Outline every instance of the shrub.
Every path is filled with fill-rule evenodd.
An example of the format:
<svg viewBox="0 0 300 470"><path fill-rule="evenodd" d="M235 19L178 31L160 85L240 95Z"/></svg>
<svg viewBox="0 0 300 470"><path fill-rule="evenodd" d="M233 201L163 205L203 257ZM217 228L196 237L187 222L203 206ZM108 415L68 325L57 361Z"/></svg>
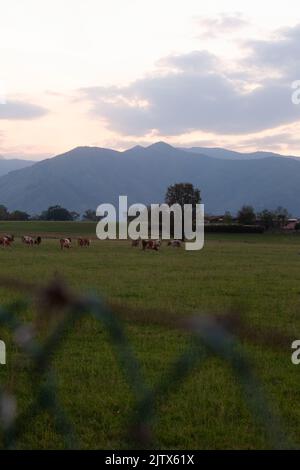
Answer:
<svg viewBox="0 0 300 470"><path fill-rule="evenodd" d="M205 225L205 232L210 233L248 233L259 234L264 233L264 227L256 225L251 225L229 224L207 224L209 225Z"/></svg>

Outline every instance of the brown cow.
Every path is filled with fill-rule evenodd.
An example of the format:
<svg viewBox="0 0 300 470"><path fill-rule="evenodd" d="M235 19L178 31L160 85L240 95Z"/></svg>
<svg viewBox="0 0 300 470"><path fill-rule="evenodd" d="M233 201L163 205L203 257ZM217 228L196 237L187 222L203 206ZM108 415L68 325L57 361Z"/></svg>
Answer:
<svg viewBox="0 0 300 470"><path fill-rule="evenodd" d="M62 251L65 247L67 249L71 248L71 238L63 238L65 239L60 239L60 243L61 249Z"/></svg>
<svg viewBox="0 0 300 470"><path fill-rule="evenodd" d="M136 240L132 240L131 246L134 247L139 247L140 245L140 241L142 240L138 239Z"/></svg>
<svg viewBox="0 0 300 470"><path fill-rule="evenodd" d="M28 245L29 246L33 246L34 242L33 238L30 236L22 236L22 241L23 243Z"/></svg>
<svg viewBox="0 0 300 470"><path fill-rule="evenodd" d="M34 243L36 245L40 245L42 241L41 237L39 236L35 238Z"/></svg>
<svg viewBox="0 0 300 470"><path fill-rule="evenodd" d="M161 245L161 241L159 240L142 240L142 248L144 252L147 249L151 249L157 251L158 251Z"/></svg>
<svg viewBox="0 0 300 470"><path fill-rule="evenodd" d="M15 241L14 240L14 235L10 234L5 234L4 237L5 238L11 242Z"/></svg>
<svg viewBox="0 0 300 470"><path fill-rule="evenodd" d="M89 247L91 243L91 241L89 239L85 238L78 238L78 246L83 247Z"/></svg>
<svg viewBox="0 0 300 470"><path fill-rule="evenodd" d="M10 247L12 242L9 238L5 237L1 237L0 240L0 245L2 245L4 247Z"/></svg>

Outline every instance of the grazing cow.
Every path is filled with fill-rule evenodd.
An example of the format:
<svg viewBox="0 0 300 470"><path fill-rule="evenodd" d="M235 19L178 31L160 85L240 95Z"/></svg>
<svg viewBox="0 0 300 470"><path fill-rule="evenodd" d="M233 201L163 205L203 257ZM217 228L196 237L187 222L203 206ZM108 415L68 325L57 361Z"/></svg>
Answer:
<svg viewBox="0 0 300 470"><path fill-rule="evenodd" d="M0 244L4 246L11 246L11 244L14 240L14 235L9 234L5 234L1 239L2 240Z"/></svg>
<svg viewBox="0 0 300 470"><path fill-rule="evenodd" d="M91 241L89 239L85 238L78 238L78 246L83 247L89 247L91 243Z"/></svg>
<svg viewBox="0 0 300 470"><path fill-rule="evenodd" d="M158 251L161 245L161 241L159 240L142 240L142 248L144 252L147 249L151 249L157 251Z"/></svg>
<svg viewBox="0 0 300 470"><path fill-rule="evenodd" d="M11 242L15 241L14 240L14 235L10 234L5 234L4 237L5 238Z"/></svg>
<svg viewBox="0 0 300 470"><path fill-rule="evenodd" d="M131 246L134 247L139 247L140 245L140 239L136 239L138 240L132 240Z"/></svg>
<svg viewBox="0 0 300 470"><path fill-rule="evenodd" d="M29 246L33 246L34 242L33 238L30 236L24 236L23 235L22 240L23 243L28 245Z"/></svg>
<svg viewBox="0 0 300 470"><path fill-rule="evenodd" d="M35 238L34 243L36 245L40 245L42 241L41 237L39 236Z"/></svg>
<svg viewBox="0 0 300 470"><path fill-rule="evenodd" d="M0 245L2 245L4 247L10 247L12 242L10 239L4 236L5 237L1 237L0 240Z"/></svg>
<svg viewBox="0 0 300 470"><path fill-rule="evenodd" d="M60 243L61 249L62 251L65 247L67 249L71 248L71 238L66 238L64 239L60 239Z"/></svg>
<svg viewBox="0 0 300 470"><path fill-rule="evenodd" d="M179 248L182 247L182 241L177 239L173 240L172 240L168 242L168 246L171 246L177 248L175 247Z"/></svg>

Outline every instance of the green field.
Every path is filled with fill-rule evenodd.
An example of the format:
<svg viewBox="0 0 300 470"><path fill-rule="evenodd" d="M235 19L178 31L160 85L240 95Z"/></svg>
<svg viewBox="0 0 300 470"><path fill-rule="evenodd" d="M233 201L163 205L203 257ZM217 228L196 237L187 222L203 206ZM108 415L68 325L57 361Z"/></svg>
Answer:
<svg viewBox="0 0 300 470"><path fill-rule="evenodd" d="M95 231L96 222L64 222L42 221L18 222L20 221L0 221L0 234L12 233L16 236L29 235L35 235L44 234L48 237L55 237L56 234L59 235L63 234L67 236L80 236L88 235L94 237L96 236Z"/></svg>
<svg viewBox="0 0 300 470"><path fill-rule="evenodd" d="M73 237L95 233L95 224L89 223L18 222L10 223L0 222L0 233L14 233L17 238L11 250L0 248L0 277L15 278L36 283L45 283L58 273L78 292L91 291L101 295L118 310L136 354L141 361L146 382L153 386L166 372L170 364L189 345L190 336L173 326L174 318L208 314L226 315L227 311L240 316L246 325L241 332L241 341L252 360L257 375L265 387L266 394L275 412L280 415L284 428L292 439L300 445L299 369L291 363L291 341L300 337L300 237L293 235L232 235L212 234L207 236L204 249L196 253L163 246L160 252L145 252L131 247L128 241L94 241L89 249L81 249L74 244L73 249L61 251L57 239L44 239L41 246L30 248L23 245L18 237L23 234L69 235ZM128 447L126 431L132 403L132 395L118 366L114 352L100 324L88 317L74 327L61 349L56 353L55 361L59 384L59 395L74 424L81 448L88 449L100 448L113 449ZM250 413L245 403L237 380L223 361L211 356L196 368L183 385L178 386L170 397L157 403L157 418L154 425L154 447L162 449L240 449L269 448L269 444L263 430ZM7 366L0 366L1 383L7 382L10 390L17 394L19 409L26 409L31 399L27 373L27 363L2 327L0 338L7 341ZM51 417L42 415L34 420L19 440L18 448L62 448L61 438L55 432ZM22 294L7 288L0 288L2 305L21 298ZM20 311L19 315L26 320L33 319L34 311ZM42 328L46 329L49 318L45 315ZM276 341L277 333L283 337L282 341Z"/></svg>

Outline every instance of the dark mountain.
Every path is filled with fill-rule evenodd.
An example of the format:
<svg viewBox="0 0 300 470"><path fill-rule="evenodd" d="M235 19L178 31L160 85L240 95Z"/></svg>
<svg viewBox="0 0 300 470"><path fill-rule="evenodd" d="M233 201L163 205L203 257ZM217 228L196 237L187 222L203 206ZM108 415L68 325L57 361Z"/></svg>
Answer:
<svg viewBox="0 0 300 470"><path fill-rule="evenodd" d="M279 205L286 207L295 215L300 215L299 185L300 179L300 162L290 158L276 156L251 160L230 160L214 158L201 154L188 152L160 142L145 148L135 147L124 152L92 147L80 147L59 156L39 162L27 168L12 172L0 178L0 203L5 204L10 210L19 209L34 213L39 212L51 205L59 204L71 210L82 212L88 208L95 209L100 203L109 202L116 204L119 195L128 195L129 203L139 202L147 204L163 201L167 185L179 182L192 182L200 188L206 212L215 213L223 213L226 209L235 212L244 204L251 204L258 210L265 208L275 208Z"/></svg>
<svg viewBox="0 0 300 470"><path fill-rule="evenodd" d="M189 152L195 153L199 153L216 158L222 159L239 160L245 160L260 159L270 157L278 157L287 158L282 155L271 152L260 151L249 153L243 153L222 148L197 147L183 149ZM288 156L288 158L298 158L293 156Z"/></svg>
<svg viewBox="0 0 300 470"><path fill-rule="evenodd" d="M12 171L20 169L25 168L34 164L34 163L35 162L26 160L18 159L5 159L4 157L0 156L0 176L4 175Z"/></svg>

